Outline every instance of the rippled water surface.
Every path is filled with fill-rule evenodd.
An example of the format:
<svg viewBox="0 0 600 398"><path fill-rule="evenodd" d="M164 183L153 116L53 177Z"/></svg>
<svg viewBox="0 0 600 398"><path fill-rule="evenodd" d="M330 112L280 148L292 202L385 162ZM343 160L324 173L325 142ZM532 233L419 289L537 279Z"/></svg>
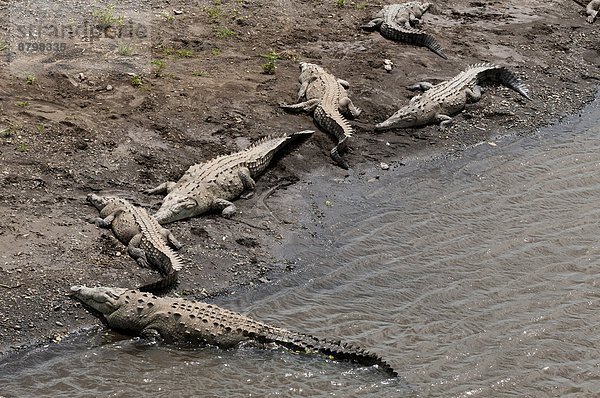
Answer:
<svg viewBox="0 0 600 398"><path fill-rule="evenodd" d="M324 230L316 229L316 238L293 240L282 249L282 256L297 263L303 271L263 288L220 299L218 304L282 327L357 343L383 356L401 375L392 381L376 370L280 350L261 350L249 347L228 351L210 348L182 351L167 347L146 347L131 339L103 344L97 335L89 334L0 363L0 396L130 396L134 395L230 397L239 396L445 397L532 396L588 397L600 396L599 216L600 210L600 104L593 104L582 116L528 138L506 138L468 150L462 159L438 161L408 161L406 166L379 173L382 178L367 183L372 170L362 177L350 177L351 184L337 184L328 176L315 175L310 185L298 185L289 194L304 195L306 207L321 211ZM307 234L315 221L306 219Z"/></svg>

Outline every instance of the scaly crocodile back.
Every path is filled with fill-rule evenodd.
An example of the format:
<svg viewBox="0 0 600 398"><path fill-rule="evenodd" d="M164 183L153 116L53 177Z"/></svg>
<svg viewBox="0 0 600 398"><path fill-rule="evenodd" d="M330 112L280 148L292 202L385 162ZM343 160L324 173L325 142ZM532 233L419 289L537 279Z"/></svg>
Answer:
<svg viewBox="0 0 600 398"><path fill-rule="evenodd" d="M167 243L166 239L160 232L161 227L159 223L147 213L145 209L132 206L133 214L142 234L142 240L141 245L145 251L149 254L148 259L152 264L157 267L163 278L157 281L141 286L139 289L143 291L152 291L161 290L171 286L177 281L178 272L183 268L184 262L181 258Z"/></svg>
<svg viewBox="0 0 600 398"><path fill-rule="evenodd" d="M185 182L192 181L205 181L212 182L215 176L229 170L241 167L247 167L253 177L264 171L271 161L276 152L286 143L292 138L303 135L309 135L313 133L310 129L290 134L285 134L278 136L268 136L259 140L244 150L230 154L220 156L203 163L194 165L188 169L182 178Z"/></svg>
<svg viewBox="0 0 600 398"><path fill-rule="evenodd" d="M339 109L341 99L347 97L346 91L332 74L328 73L325 69L317 65L312 65L312 75L314 79L309 85L306 95L306 100L315 99L320 99L319 105L315 108L313 116L318 125L337 139L338 143L331 151L331 157L343 168L348 169L349 165L339 154L347 147L347 140L353 135L353 129L341 113Z"/></svg>
<svg viewBox="0 0 600 398"><path fill-rule="evenodd" d="M505 67L487 63L481 63L469 66L469 69L477 71L477 80L478 84L488 81L499 83L515 91L524 97L530 99L527 87L525 85L516 75Z"/></svg>
<svg viewBox="0 0 600 398"><path fill-rule="evenodd" d="M164 297L160 298L148 293L132 290L124 293L118 298L118 309L105 317L108 323L112 327L131 332L142 333L151 329L159 333L163 340L173 343L214 344L223 347L230 347L246 340L254 340L260 343L275 343L290 349L308 352L312 351L331 356L335 359L353 361L366 366L377 365L389 374L394 376L398 374L379 356L349 344L317 338L312 336L293 332L265 324L238 313L213 305L184 299Z"/></svg>
<svg viewBox="0 0 600 398"><path fill-rule="evenodd" d="M492 82L499 83L517 92L526 98L530 98L528 94L528 89L520 79L505 67L487 63L471 65L452 79L438 84L423 94L422 96L438 102L442 102L448 97L460 94L467 87L471 87L486 82Z"/></svg>
<svg viewBox="0 0 600 398"><path fill-rule="evenodd" d="M343 168L348 169L349 167L348 163L342 158L340 154L347 146L347 139L352 136L353 130L349 123L337 109L334 110L329 107L325 107L321 102L314 111L314 118L318 125L331 134L335 136L338 141L337 145L331 149L331 157Z"/></svg>

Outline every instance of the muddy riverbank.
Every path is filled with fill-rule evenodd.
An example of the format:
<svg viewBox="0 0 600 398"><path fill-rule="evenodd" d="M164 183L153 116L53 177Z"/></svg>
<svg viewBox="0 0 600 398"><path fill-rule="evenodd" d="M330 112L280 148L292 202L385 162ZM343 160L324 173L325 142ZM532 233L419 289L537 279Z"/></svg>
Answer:
<svg viewBox="0 0 600 398"><path fill-rule="evenodd" d="M235 202L242 213L230 220L214 215L176 223L169 227L185 245L180 254L190 261L173 293L198 298L234 293L238 287L268 282L272 272L292 272L295 264L276 261L272 254L287 232L295 229L293 208L285 219L271 211L270 197L285 198L285 188L319 167L340 183L360 165L377 166L381 161L400 168L402 158L435 152L459 154L464 147L504 134L526 134L576 112L593 99L600 76L600 56L596 25L586 24L582 8L575 2L503 1L440 1L424 18L422 27L436 37L450 58L446 61L426 49L393 42L359 29L383 3L319 1L222 1L190 6L181 1L155 2L145 10L149 36L124 43L107 34L92 42L79 40L68 51L29 57L19 56L14 24L32 10L2 4L0 60L4 75L0 89L0 351L39 339L59 340L68 332L99 321L66 295L71 284L136 286L156 276L139 268L110 233L85 222L97 212L84 201L89 192L119 194L155 211L161 200L141 192L164 181L177 179L191 164L239 149L267 134L315 128L309 116L284 113L277 104L295 101L299 60L319 63L350 83L350 96L364 112L353 124L356 133L345 156L353 169L345 171L332 164L328 155L334 140L322 131L286 151L259 180L255 197ZM372 125L386 118L414 94L403 87L420 80L440 81L454 76L468 64L490 61L508 66L529 86L532 100L527 102L506 88L488 87L480 103L469 105L449 129L442 131L435 126L375 134ZM278 53L274 74L264 74L270 52ZM390 74L383 69L384 58L395 64Z"/></svg>

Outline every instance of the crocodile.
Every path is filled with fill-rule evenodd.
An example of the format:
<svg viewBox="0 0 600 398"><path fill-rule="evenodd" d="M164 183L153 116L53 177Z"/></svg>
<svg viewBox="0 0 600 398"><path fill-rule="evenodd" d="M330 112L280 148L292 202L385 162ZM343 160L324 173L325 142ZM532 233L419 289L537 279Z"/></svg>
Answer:
<svg viewBox="0 0 600 398"><path fill-rule="evenodd" d="M379 356L352 345L293 332L257 321L238 313L210 304L184 299L168 297L157 297L151 294L125 288L72 286L70 294L102 315L109 327L158 342L193 346L202 345L213 345L227 349L247 341L252 341L262 344L273 343L295 351L316 352L330 356L337 360L353 361L364 366L376 366L395 378L398 374Z"/></svg>
<svg viewBox="0 0 600 398"><path fill-rule="evenodd" d="M300 66L301 73L299 79L301 86L298 93L296 105L283 104L279 105L286 110L312 112L314 119L319 126L337 138L338 144L331 150L330 155L333 160L344 169L348 169L349 165L339 154L347 147L347 139L352 136L353 130L343 115L357 118L362 111L355 106L348 96L346 90L349 86L349 82L337 78L319 65L301 61Z"/></svg>
<svg viewBox="0 0 600 398"><path fill-rule="evenodd" d="M90 193L86 199L100 211L100 216L89 220L98 226L105 228L112 228L115 235L123 244L127 245L127 250L131 257L135 259L140 266L145 267L155 266L164 277L160 280L141 286L140 289L146 291L156 291L166 289L177 282L178 272L183 268L184 262L180 257L169 245L179 250L182 246L170 231L164 228L143 208L135 206L125 199L110 196L104 197Z"/></svg>
<svg viewBox="0 0 600 398"><path fill-rule="evenodd" d="M417 27L421 21L420 19L424 13L428 11L432 4L428 2L411 1L406 3L386 5L378 12L374 15L372 20L366 24L362 26L363 29L373 31L378 29L385 38L425 47L446 60L447 56L439 44L434 37Z"/></svg>
<svg viewBox="0 0 600 398"><path fill-rule="evenodd" d="M413 97L407 106L400 109L386 120L375 125L375 130L382 130L394 128L403 128L420 126L439 121L441 128L447 127L453 119L449 116L459 112L464 108L467 102L475 102L480 99L482 92L479 84L486 82L494 82L502 84L514 90L524 97L530 99L527 88L520 79L505 67L487 63L473 64L450 80L434 85L427 82L421 82L406 88L413 90L426 90L421 94Z"/></svg>
<svg viewBox="0 0 600 398"><path fill-rule="evenodd" d="M254 178L266 169L276 152L292 138L312 134L313 130L305 130L288 135L283 135L276 137L269 136L264 138L242 151L217 157L206 162L192 165L177 182L165 182L155 188L144 191L149 194L166 194L162 204L154 217L160 224L164 224L200 215L209 211L220 210L223 217L231 217L237 212L236 206L229 201L241 196L245 190L253 191L255 184Z"/></svg>
<svg viewBox="0 0 600 398"><path fill-rule="evenodd" d="M597 17L600 7L600 0L591 0L586 7L587 21L587 22L591 24L594 23Z"/></svg>

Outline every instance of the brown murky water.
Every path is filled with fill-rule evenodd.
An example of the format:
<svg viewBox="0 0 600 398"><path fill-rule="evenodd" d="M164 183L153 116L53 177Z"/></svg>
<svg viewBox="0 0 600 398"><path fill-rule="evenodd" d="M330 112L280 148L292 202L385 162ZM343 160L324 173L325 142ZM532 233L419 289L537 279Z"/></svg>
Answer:
<svg viewBox="0 0 600 398"><path fill-rule="evenodd" d="M306 219L307 235L314 230L316 237L291 240L282 250L282 257L297 264L300 271L269 286L221 299L216 303L290 329L355 342L382 355L401 374L397 380L389 380L376 370L278 350L264 351L252 348L227 351L211 348L183 351L165 347L147 347L129 339L103 344L97 334L84 335L0 363L0 396L168 396L236 397L240 396L493 397L591 397L600 395L600 243L600 129L596 122L600 114L600 104L595 103L579 117L528 138L505 138L467 150L461 159L429 161L411 160L407 165L387 171L366 170L350 178L351 184L334 184L329 176L314 175L310 184L299 184L284 194L304 198L304 207L321 210L324 229L313 228L314 220ZM375 173L382 174L378 180L366 182Z"/></svg>

